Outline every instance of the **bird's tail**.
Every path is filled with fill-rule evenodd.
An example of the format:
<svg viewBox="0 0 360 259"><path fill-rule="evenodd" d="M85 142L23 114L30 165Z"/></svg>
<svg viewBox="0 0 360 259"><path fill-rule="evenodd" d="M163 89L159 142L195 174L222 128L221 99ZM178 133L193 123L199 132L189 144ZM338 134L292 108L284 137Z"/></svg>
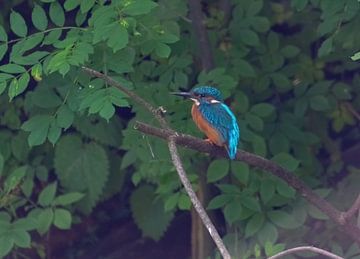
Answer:
<svg viewBox="0 0 360 259"><path fill-rule="evenodd" d="M237 152L237 148L236 146L232 147L230 147L227 145L225 145L225 148L229 156L229 158L233 160L235 157Z"/></svg>

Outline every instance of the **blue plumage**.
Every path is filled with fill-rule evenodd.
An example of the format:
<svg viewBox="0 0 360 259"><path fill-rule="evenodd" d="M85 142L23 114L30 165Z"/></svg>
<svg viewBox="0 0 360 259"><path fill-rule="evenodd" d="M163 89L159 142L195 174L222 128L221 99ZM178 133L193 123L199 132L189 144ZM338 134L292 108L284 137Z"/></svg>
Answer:
<svg viewBox="0 0 360 259"><path fill-rule="evenodd" d="M210 141L220 146L225 146L229 156L231 159L235 159L240 133L236 119L234 115L227 105L223 103L223 99L219 90L213 87L207 86L201 86L193 89L189 92L179 92L174 94L190 98L194 103L192 110L192 116L194 121L200 129L206 134Z"/></svg>

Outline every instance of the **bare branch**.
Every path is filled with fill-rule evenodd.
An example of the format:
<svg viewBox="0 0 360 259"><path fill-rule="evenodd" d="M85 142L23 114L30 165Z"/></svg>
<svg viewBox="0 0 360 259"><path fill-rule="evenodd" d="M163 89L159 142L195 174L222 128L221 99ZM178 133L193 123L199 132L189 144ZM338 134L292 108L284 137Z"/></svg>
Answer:
<svg viewBox="0 0 360 259"><path fill-rule="evenodd" d="M272 174L282 179L292 187L307 200L331 218L335 222L339 225L340 229L350 236L351 236L353 240L360 244L360 229L349 222L343 222L341 218L342 212L333 207L331 204L319 196L314 192L301 180L292 173L272 161L269 160L242 150L238 150L235 160L243 161L252 166L256 167ZM176 133L175 142L180 145L202 152L210 154L217 157L228 157L225 149L208 143L208 142L202 140L188 135ZM160 129L138 121L134 127L143 133L166 139L170 136L174 135L175 131Z"/></svg>
<svg viewBox="0 0 360 259"><path fill-rule="evenodd" d="M358 212L360 212L360 193L356 200L353 204L351 208L347 211L342 213L341 215L341 219L343 222L343 224L347 224L345 223L351 218Z"/></svg>
<svg viewBox="0 0 360 259"><path fill-rule="evenodd" d="M202 221L218 248L223 258L227 259L231 259L230 255L223 242L215 227L211 221L201 203L197 197L191 185L183 168L181 160L178 154L176 145L174 139L178 134L169 127L167 122L159 110L155 108L149 103L139 96L127 88L123 86L108 76L97 71L86 67L81 68L86 72L91 75L102 79L110 85L119 89L125 93L131 98L139 104L145 107L149 112L153 114L160 124L164 131L172 133L167 136L169 146L169 150L173 160L174 165L177 170L180 179L183 184L186 191L189 196L192 203Z"/></svg>
<svg viewBox="0 0 360 259"><path fill-rule="evenodd" d="M277 259L282 257L288 255L295 253L302 252L311 252L319 254L325 256L329 258L336 259L345 259L332 253L322 249L311 246L302 246L300 247L292 248L281 252L275 255L268 258L269 259Z"/></svg>
<svg viewBox="0 0 360 259"><path fill-rule="evenodd" d="M212 238L215 242L219 249L224 259L231 259L230 255L223 243L220 236L217 231L200 202L195 193L190 182L187 177L184 169L180 160L176 145L175 138L176 140L176 134L169 137L168 144L173 163L176 168L179 177L188 194L193 205L195 209L203 221L204 224L208 230Z"/></svg>

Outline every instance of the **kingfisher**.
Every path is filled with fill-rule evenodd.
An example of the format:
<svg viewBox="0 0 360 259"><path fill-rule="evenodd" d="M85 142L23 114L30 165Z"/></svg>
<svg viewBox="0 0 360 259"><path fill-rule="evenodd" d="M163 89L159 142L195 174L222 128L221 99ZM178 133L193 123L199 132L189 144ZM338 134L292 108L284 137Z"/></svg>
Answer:
<svg viewBox="0 0 360 259"><path fill-rule="evenodd" d="M190 92L173 92L172 94L188 98L194 102L192 106L191 112L193 120L197 126L207 137L209 142L219 146L225 147L230 158L230 159L234 159L236 155L240 132L235 116L228 106L224 103L221 92L216 88L209 86L194 87Z"/></svg>

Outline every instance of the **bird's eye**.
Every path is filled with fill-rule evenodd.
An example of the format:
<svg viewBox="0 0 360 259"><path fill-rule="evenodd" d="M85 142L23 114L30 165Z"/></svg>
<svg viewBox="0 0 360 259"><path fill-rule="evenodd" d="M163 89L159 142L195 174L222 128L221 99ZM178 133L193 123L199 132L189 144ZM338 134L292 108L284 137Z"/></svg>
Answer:
<svg viewBox="0 0 360 259"><path fill-rule="evenodd" d="M200 94L200 97L205 97L205 94Z"/></svg>

